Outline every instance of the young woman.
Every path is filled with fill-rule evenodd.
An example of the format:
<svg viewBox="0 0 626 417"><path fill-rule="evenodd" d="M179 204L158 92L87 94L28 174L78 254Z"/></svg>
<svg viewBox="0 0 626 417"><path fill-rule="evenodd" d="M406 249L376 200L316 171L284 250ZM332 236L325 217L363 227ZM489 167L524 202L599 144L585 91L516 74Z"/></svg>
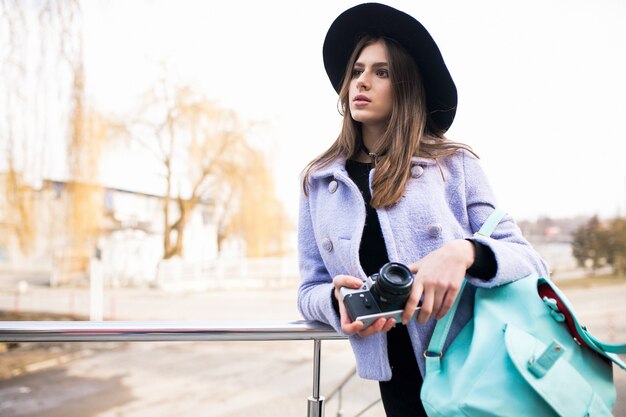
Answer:
<svg viewBox="0 0 626 417"><path fill-rule="evenodd" d="M476 286L491 287L535 273L547 276L546 265L522 236L513 220L507 215L490 238L474 234L496 207L495 199L475 154L468 146L447 139L444 134L454 119L457 101L456 88L437 46L425 28L410 15L382 4L368 3L348 9L333 22L326 36L323 53L326 71L338 95L344 121L339 136L329 149L310 163L303 172L298 232L301 281L297 303L304 318L329 323L338 331L348 335L355 354L358 372L361 377L378 380L385 410L388 416L425 416L420 399L425 352L437 319L445 316L458 294L464 278L471 283L463 293L451 332L450 342L474 312L472 302ZM409 266L415 278L400 321L381 318L365 329L361 321L350 322L340 292L341 287L360 288L365 278L375 273L389 260ZM411 315L419 303L421 307L415 321Z"/></svg>

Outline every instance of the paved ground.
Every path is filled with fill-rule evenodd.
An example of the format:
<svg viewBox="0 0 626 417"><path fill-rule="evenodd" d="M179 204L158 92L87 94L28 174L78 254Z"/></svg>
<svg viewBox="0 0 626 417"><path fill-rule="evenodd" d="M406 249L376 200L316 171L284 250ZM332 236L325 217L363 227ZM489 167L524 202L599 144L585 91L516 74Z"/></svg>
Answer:
<svg viewBox="0 0 626 417"><path fill-rule="evenodd" d="M306 416L307 399L312 393L313 370L312 365L313 343L309 341L284 341L278 342L185 342L113 344L85 344L84 356L55 366L0 382L0 416L85 416L114 417L172 416L182 413L186 416ZM157 291L121 290L108 293L105 304L109 308L115 301L115 306L104 313L107 317L113 310L118 320L296 320L300 318L295 305L295 288L290 289L174 294ZM51 310L64 314L88 315L88 297L81 290L32 288L28 295L21 297L19 303L22 310ZM322 345L322 395L328 395L353 369L352 353L346 341L324 341ZM343 397L343 408L348 416L352 416L378 397L377 384L355 379L348 384ZM16 302L10 293L0 298L0 309L12 308ZM327 403L327 415L336 415L338 401L337 397ZM366 416L380 415L380 409L373 408Z"/></svg>
<svg viewBox="0 0 626 417"><path fill-rule="evenodd" d="M78 417L211 416L229 417L246 416L304 416L312 384L312 342L286 341L282 342L155 342L122 344L100 343L83 344L79 354L41 365L41 369L23 374L0 382L0 416ZM294 302L295 288L286 289L175 294L151 290L120 290L107 292L105 299L105 317L129 320L294 320L299 318ZM626 315L626 285L587 289L575 289L566 291L578 314L599 337L608 341L626 340L626 324L623 319ZM88 314L88 297L84 290L32 288L17 302L21 310L55 310L59 313ZM325 341L322 345L322 394L327 395L352 370L353 360L349 347L345 341ZM376 383L355 379L348 384L343 395L344 417L354 416L378 396ZM619 397L615 415L626 417L626 372L619 371L616 375ZM17 307L14 294L0 294L0 309L7 310ZM337 416L337 397L327 403L326 416ZM379 403L362 416L381 416L382 411Z"/></svg>

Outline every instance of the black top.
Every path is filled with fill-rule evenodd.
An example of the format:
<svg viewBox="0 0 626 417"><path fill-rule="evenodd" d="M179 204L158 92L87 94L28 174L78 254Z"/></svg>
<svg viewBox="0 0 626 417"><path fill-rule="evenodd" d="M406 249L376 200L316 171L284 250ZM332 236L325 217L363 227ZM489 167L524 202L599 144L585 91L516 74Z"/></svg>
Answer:
<svg viewBox="0 0 626 417"><path fill-rule="evenodd" d="M361 241L359 253L360 261L362 267L367 276L369 276L379 271L382 266L389 261L383 236L376 210L370 204L371 198L371 194L369 186L369 175L371 167L370 163L364 163L348 160L346 163L346 169L350 178L353 180L361 192L365 201L366 213L366 218Z"/></svg>

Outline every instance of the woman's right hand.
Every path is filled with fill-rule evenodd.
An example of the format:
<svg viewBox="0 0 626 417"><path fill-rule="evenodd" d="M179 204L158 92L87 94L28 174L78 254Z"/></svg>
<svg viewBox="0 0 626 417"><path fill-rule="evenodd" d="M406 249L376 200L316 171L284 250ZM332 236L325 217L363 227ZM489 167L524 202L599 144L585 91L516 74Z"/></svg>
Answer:
<svg viewBox="0 0 626 417"><path fill-rule="evenodd" d="M341 287L357 289L363 285L363 281L359 278L347 275L336 275L333 280L335 298L338 300L341 328L346 335L357 334L362 337L366 337L382 331L386 332L395 326L395 319L391 318L387 319L381 318L376 321L366 329L362 330L363 322L358 320L353 322L350 319L345 308L340 290Z"/></svg>

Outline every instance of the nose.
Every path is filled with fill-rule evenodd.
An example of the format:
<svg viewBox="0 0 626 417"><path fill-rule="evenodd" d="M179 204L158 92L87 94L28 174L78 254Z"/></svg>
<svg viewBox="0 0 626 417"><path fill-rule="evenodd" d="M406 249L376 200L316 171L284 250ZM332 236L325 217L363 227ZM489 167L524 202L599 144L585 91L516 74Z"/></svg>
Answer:
<svg viewBox="0 0 626 417"><path fill-rule="evenodd" d="M359 76L356 84L357 90L367 90L369 87L369 82L366 75L366 73L364 70Z"/></svg>

